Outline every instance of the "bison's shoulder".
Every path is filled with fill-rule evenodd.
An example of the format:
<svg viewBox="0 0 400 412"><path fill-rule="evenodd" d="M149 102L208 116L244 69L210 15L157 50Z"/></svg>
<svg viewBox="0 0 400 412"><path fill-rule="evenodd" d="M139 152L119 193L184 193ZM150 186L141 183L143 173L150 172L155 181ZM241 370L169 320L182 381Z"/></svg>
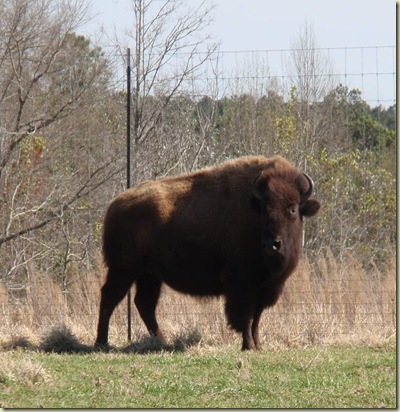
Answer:
<svg viewBox="0 0 400 412"><path fill-rule="evenodd" d="M132 219L143 220L151 219L153 223L166 223L171 217L178 199L190 190L190 182L183 180L174 183L165 179L165 180L145 182L122 193L114 199L109 208L109 213L117 213L122 216L129 217L130 222Z"/></svg>

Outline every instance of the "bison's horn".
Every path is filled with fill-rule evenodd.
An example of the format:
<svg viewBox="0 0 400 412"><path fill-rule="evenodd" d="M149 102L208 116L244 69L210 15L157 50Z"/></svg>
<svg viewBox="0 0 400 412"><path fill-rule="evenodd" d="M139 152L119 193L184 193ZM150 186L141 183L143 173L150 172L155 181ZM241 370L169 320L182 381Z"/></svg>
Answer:
<svg viewBox="0 0 400 412"><path fill-rule="evenodd" d="M314 185L314 183L310 176L305 173L303 173L303 174L309 183L309 187L307 191L302 193L302 196L301 196L303 200L307 200L311 195L313 191Z"/></svg>

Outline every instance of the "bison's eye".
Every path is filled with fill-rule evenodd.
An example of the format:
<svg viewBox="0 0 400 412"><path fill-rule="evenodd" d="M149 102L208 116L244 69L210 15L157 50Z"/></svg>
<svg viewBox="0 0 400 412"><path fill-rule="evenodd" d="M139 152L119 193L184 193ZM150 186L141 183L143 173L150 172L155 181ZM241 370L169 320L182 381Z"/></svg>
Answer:
<svg viewBox="0 0 400 412"><path fill-rule="evenodd" d="M298 211L298 206L296 205L292 205L290 206L289 206L288 210L290 215L293 216L297 215Z"/></svg>

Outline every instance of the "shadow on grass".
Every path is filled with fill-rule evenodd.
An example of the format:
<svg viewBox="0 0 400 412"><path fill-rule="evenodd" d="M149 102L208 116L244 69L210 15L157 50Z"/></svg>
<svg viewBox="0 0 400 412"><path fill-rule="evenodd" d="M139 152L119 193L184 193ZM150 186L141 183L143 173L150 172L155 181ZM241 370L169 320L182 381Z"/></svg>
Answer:
<svg viewBox="0 0 400 412"><path fill-rule="evenodd" d="M197 331L193 331L177 336L171 344L164 344L156 337L146 336L142 337L139 341L133 342L126 347L121 350L122 353L131 353L144 354L154 352L159 352L163 351L170 352L184 352L187 348L198 345L201 341L201 334Z"/></svg>
<svg viewBox="0 0 400 412"><path fill-rule="evenodd" d="M192 331L177 336L171 344L163 344L157 337L145 336L139 340L121 348L109 347L106 349L101 349L95 346L86 345L81 343L66 325L60 325L54 327L46 334L42 338L38 346L32 344L24 337L17 337L2 345L2 350L10 350L21 349L35 351L41 351L49 353L80 353L84 354L96 352L124 353L145 354L157 352L184 352L187 348L198 345L201 341L201 334L197 331Z"/></svg>

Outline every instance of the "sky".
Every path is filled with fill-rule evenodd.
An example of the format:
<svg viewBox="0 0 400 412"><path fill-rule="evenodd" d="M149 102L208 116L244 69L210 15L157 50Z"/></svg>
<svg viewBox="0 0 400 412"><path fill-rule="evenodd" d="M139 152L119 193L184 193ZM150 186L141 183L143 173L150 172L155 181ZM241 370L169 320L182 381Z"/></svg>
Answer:
<svg viewBox="0 0 400 412"><path fill-rule="evenodd" d="M337 72L392 73L379 75L376 80L367 76L360 77L356 86L365 90L370 100L392 103L395 98L395 49L375 49L380 46L396 46L396 0L212 0L216 7L213 11L213 21L208 29L214 40L220 43L220 50L227 51L276 50L289 50L299 35L299 31L307 20L313 27L317 46L324 48L348 48L344 50L332 50L330 56ZM133 15L129 0L92 0L91 5L93 20L80 29L83 34L92 36L103 26L107 33L112 34L114 30L122 36L125 30L133 28ZM188 0L193 3L198 0ZM359 48L352 51L351 48Z"/></svg>
<svg viewBox="0 0 400 412"><path fill-rule="evenodd" d="M306 19L313 22L317 40L321 47L366 46L391 45L395 44L396 25L395 10L395 1L389 0L277 0L217 0L216 20L212 28L217 37L221 37L225 50L270 49L288 49L298 34L299 29Z"/></svg>
<svg viewBox="0 0 400 412"><path fill-rule="evenodd" d="M394 45L396 41L396 2L391 0L235 0L213 0L216 7L213 12L214 20L209 29L217 41L221 41L222 49L231 51L244 50L289 49L293 40L297 37L299 29L306 19L313 23L316 37L320 47L329 47L380 46ZM115 26L119 32L132 26L132 16L130 0L93 0L92 5L92 13L98 15L83 29L93 33L102 23L109 32ZM198 0L188 0L194 2Z"/></svg>

